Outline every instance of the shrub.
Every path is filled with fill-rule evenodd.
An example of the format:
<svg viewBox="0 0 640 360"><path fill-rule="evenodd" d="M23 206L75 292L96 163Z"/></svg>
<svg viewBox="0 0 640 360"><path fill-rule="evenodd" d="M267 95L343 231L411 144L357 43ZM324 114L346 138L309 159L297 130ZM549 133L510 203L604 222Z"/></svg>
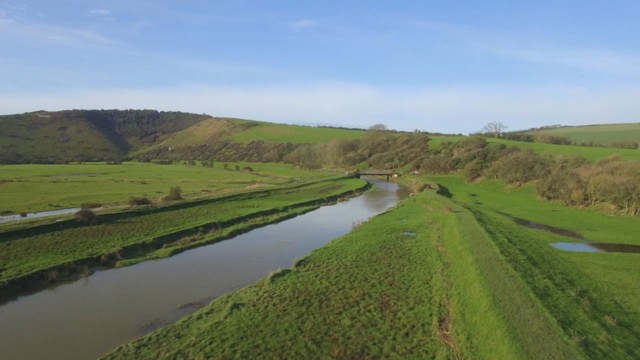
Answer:
<svg viewBox="0 0 640 360"><path fill-rule="evenodd" d="M128 202L131 206L147 205L153 203L148 198L144 197L131 197Z"/></svg>
<svg viewBox="0 0 640 360"><path fill-rule="evenodd" d="M102 206L102 204L98 203L82 203L81 205L81 209L93 209L98 208Z"/></svg>
<svg viewBox="0 0 640 360"><path fill-rule="evenodd" d="M181 190L179 187L171 187L169 193L165 198L164 196L164 200L169 201L181 200L182 199Z"/></svg>
<svg viewBox="0 0 640 360"><path fill-rule="evenodd" d="M74 216L75 221L83 225L91 225L97 223L98 217L95 213L95 212L89 209L81 209L81 210L75 213L75 218Z"/></svg>

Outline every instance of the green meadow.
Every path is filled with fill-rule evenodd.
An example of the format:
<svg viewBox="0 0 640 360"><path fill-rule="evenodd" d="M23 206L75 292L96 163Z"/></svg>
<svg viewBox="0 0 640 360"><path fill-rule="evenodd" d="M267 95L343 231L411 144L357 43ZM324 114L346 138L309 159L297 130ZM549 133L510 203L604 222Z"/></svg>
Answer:
<svg viewBox="0 0 640 360"><path fill-rule="evenodd" d="M43 211L79 207L84 203L97 203L102 204L125 203L132 197L147 197L151 200L158 201L167 194L171 187L180 187L185 198L206 197L250 190L269 188L294 181L331 176L334 174L321 171L303 171L288 165L271 163L219 162L214 163L212 168L202 167L199 163L194 166L184 165L156 165L149 163L130 162L116 165L108 165L104 163L95 163L60 165L42 165L38 164L18 165L0 165L0 212L5 214ZM236 171L236 166L241 169L248 166L254 171Z"/></svg>
<svg viewBox="0 0 640 360"><path fill-rule="evenodd" d="M269 123L258 123L258 125L249 128L232 136L232 139L239 142L246 142L258 140L275 143L285 143L289 142L302 143L318 143L341 139L359 139L364 137L366 131L362 130L356 130L315 127Z"/></svg>
<svg viewBox="0 0 640 360"><path fill-rule="evenodd" d="M640 123L626 123L622 124L601 124L595 125L573 126L560 127L533 131L532 134L539 133L566 137L577 143L587 143L592 142L596 144L608 144L617 142L632 141L640 141Z"/></svg>

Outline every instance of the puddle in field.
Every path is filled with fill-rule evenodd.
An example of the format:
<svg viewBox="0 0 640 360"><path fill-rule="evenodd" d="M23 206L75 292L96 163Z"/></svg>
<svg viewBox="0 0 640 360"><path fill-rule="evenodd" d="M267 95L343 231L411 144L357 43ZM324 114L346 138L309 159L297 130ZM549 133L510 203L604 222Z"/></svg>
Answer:
<svg viewBox="0 0 640 360"><path fill-rule="evenodd" d="M550 244L553 247L564 251L583 252L607 252L630 253L640 253L640 245L607 243L580 243L559 242ZM588 240L580 234L574 231L544 224L537 223L524 219L516 217L510 214L499 212L501 214L510 218L519 225L530 228L550 232L559 235L583 241Z"/></svg>
<svg viewBox="0 0 640 360"><path fill-rule="evenodd" d="M589 252L608 252L631 253L640 253L640 245L621 244L599 243L573 243L559 242L557 243L552 243L551 246L558 249L566 251Z"/></svg>

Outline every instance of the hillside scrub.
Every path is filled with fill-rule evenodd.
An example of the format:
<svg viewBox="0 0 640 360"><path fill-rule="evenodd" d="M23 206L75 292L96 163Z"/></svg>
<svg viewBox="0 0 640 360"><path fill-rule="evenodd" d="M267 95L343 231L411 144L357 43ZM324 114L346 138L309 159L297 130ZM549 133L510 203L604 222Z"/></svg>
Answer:
<svg viewBox="0 0 640 360"><path fill-rule="evenodd" d="M562 156L542 155L527 149L523 150L515 147L508 147L503 144L491 145L483 137L471 137L455 142L442 142L438 149L430 150L426 158L420 165L421 170L430 174L462 173L468 181L474 181L479 178L500 179L512 185L519 185L530 182L536 182L538 195L549 200L560 200L567 205L590 206L608 203L610 211L633 215L640 215L640 161L624 161L616 157L610 158L594 163L590 163L580 156Z"/></svg>

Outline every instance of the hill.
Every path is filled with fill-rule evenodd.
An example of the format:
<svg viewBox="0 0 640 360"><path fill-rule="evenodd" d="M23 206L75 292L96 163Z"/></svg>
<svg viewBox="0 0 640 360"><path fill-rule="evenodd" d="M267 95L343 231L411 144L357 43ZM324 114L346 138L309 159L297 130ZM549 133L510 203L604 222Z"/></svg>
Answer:
<svg viewBox="0 0 640 360"><path fill-rule="evenodd" d="M30 113L0 116L0 163L54 163L74 161L119 161L131 151L142 148L163 140L167 135L191 126L209 117L207 116L174 112L160 112L152 110L68 110L70 111L51 112L41 111Z"/></svg>
<svg viewBox="0 0 640 360"><path fill-rule="evenodd" d="M285 154L295 149L294 144L327 142L336 139L358 139L363 137L364 131L356 130L286 125L240 119L222 118L179 112L161 112L153 110L70 110L55 112L40 111L30 113L0 116L0 163L61 163L73 161L119 161L126 158L135 158L143 160L166 159L193 160L197 159L226 160L280 161Z"/></svg>
<svg viewBox="0 0 640 360"><path fill-rule="evenodd" d="M540 134L564 137L576 144L593 145L600 145L616 147L636 147L640 140L640 123L624 123L620 124L602 124L578 126L565 126L549 127L531 130L524 133L534 135Z"/></svg>

